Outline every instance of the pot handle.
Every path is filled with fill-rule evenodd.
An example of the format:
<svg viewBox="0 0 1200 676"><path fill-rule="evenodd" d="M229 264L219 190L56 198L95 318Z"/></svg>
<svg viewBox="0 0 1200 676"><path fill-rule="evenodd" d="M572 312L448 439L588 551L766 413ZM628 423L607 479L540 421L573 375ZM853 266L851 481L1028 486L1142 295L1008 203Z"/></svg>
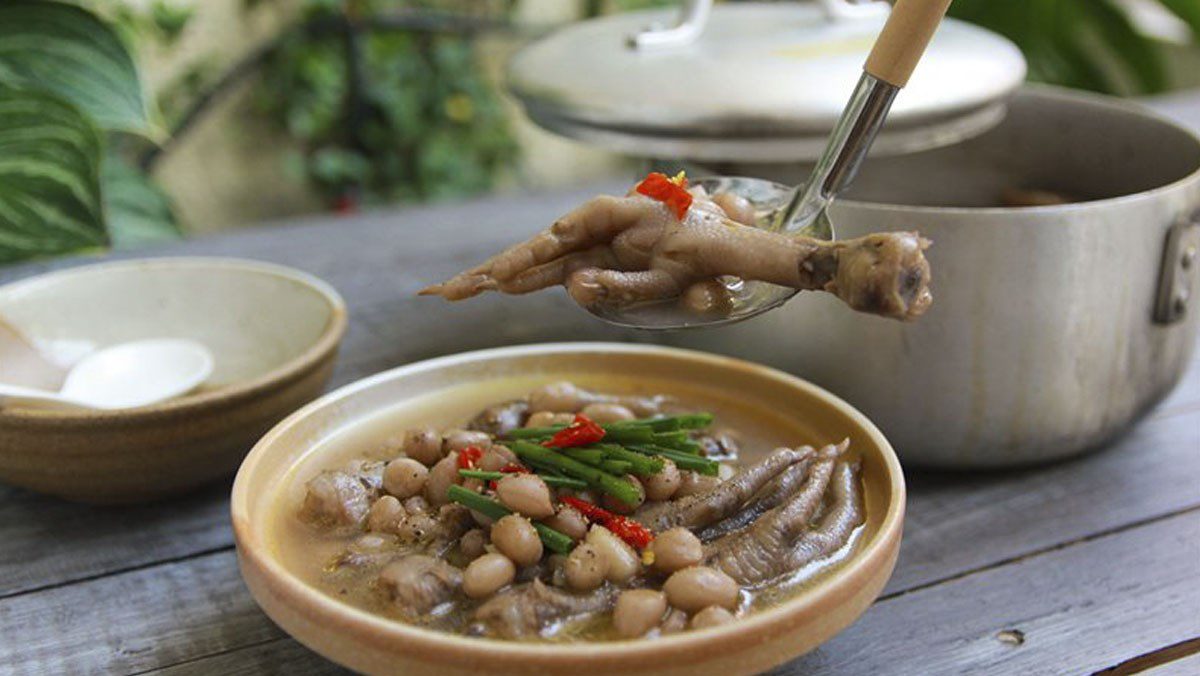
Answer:
<svg viewBox="0 0 1200 676"><path fill-rule="evenodd" d="M951 0L897 0L895 5L866 62L864 69L869 75L896 87L904 87L920 59L950 4Z"/></svg>
<svg viewBox="0 0 1200 676"><path fill-rule="evenodd" d="M1185 317L1189 304L1194 304L1196 299L1189 297L1193 280L1200 269L1200 209L1170 227L1168 231L1161 268L1154 313L1154 322L1162 324L1170 324L1180 321Z"/></svg>

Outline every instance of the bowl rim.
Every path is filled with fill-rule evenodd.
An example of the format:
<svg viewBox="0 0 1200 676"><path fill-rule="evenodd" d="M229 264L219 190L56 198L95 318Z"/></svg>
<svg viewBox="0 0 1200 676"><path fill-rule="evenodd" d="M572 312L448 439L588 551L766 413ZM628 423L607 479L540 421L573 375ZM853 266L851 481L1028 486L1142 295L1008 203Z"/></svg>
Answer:
<svg viewBox="0 0 1200 676"><path fill-rule="evenodd" d="M217 403L228 404L251 400L272 389L301 377L321 362L336 349L345 333L348 321L345 301L332 285L314 275L291 267L259 260L217 256L171 256L154 258L140 258L83 265L31 276L0 286L0 296L58 282L65 278L113 270L154 268L169 269L215 269L248 272L285 279L316 293L328 305L329 317L323 330L304 351L263 374L206 392L177 398L146 406L108 410L70 410L19 408L0 408L0 423L30 426L90 426L110 424L124 425L164 417L182 417Z"/></svg>
<svg viewBox="0 0 1200 676"><path fill-rule="evenodd" d="M262 437L245 457L233 482L230 503L231 520L239 559L245 559L258 568L276 592L309 603L309 617L335 618L331 626L377 645L421 644L440 655L466 660L497 656L507 659L529 659L558 664L583 660L648 657L665 650L683 654L716 638L752 633L765 638L779 632L788 617L808 612L849 583L866 579L874 568L887 558L890 547L899 547L906 504L906 487L899 459L886 437L866 416L839 397L799 377L749 361L695 350L655 345L602 342L554 342L476 350L424 360L384 371L338 388L291 414ZM567 644L522 642L463 636L415 626L376 615L332 598L299 579L269 552L267 543L251 533L250 503L252 498L250 477L257 465L292 428L324 408L336 406L364 390L387 381L457 365L522 357L598 352L661 357L690 362L700 368L739 369L793 387L832 406L866 434L879 449L890 497L878 531L856 554L812 588L824 593L801 593L779 604L725 625L679 633L650 640L635 639ZM242 560L242 576L246 576L246 561Z"/></svg>

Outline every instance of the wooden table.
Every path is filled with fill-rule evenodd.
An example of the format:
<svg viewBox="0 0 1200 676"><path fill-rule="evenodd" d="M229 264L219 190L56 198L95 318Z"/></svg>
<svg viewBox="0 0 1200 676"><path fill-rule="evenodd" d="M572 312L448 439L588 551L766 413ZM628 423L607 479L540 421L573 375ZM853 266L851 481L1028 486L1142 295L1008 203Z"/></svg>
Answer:
<svg viewBox="0 0 1200 676"><path fill-rule="evenodd" d="M852 627L812 653L777 670L782 674L1127 672L1158 665L1159 673L1200 673L1200 357L1179 387L1140 424L1108 448L1084 458L1037 469L981 474L911 473L907 529L896 572L881 599ZM76 505L0 485L0 673L318 674L340 670L284 635L253 603L238 575L228 518L228 482L177 500L139 507L101 508ZM350 304L351 323L333 385L340 385L371 373L432 355L508 343L579 339L648 340L648 336L602 326L572 308L560 293L453 306L412 297L422 282L442 277L563 212L586 196L619 186L597 186L582 192L522 196L340 219L322 218L179 243L150 255L232 255L274 261L316 273L338 288ZM88 261L74 259L0 270L0 282ZM1188 107L1200 123L1200 104Z"/></svg>

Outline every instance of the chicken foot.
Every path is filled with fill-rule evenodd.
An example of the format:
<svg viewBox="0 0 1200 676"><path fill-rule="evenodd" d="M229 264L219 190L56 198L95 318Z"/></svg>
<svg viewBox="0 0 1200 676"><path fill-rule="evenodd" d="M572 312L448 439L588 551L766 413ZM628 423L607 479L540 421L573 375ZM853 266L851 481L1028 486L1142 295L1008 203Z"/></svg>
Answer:
<svg viewBox="0 0 1200 676"><path fill-rule="evenodd" d="M774 478L746 504L741 510L725 519L712 524L696 533L702 542L710 542L734 532L738 531L750 525L765 513L781 504L795 493L801 487L811 468L813 459L810 457L788 468Z"/></svg>
<svg viewBox="0 0 1200 676"><path fill-rule="evenodd" d="M511 639L528 638L539 634L551 624L579 615L607 610L615 603L618 589L610 585L605 585L591 592L578 594L571 593L547 586L541 580L535 580L530 583L522 584L498 594L481 605L473 615L472 632L479 635Z"/></svg>
<svg viewBox="0 0 1200 676"><path fill-rule="evenodd" d="M845 446L845 442L838 446L828 446L821 450L802 488L784 503L766 513L746 529L722 537L706 546L705 558L708 565L721 569L744 586L753 586L768 582L803 563L828 554L844 544L862 516L858 506L857 479L853 468L836 460ZM822 518L816 529L810 529L810 523L822 504L831 481L833 505Z"/></svg>
<svg viewBox="0 0 1200 676"><path fill-rule="evenodd" d="M828 556L842 547L848 542L854 531L863 521L863 510L856 467L841 462L835 470L830 489L833 506L821 519L816 528L804 535L788 553L785 565L788 570L796 569L812 561Z"/></svg>
<svg viewBox="0 0 1200 676"><path fill-rule="evenodd" d="M832 292L856 310L907 320L921 315L931 303L929 266L922 253L930 242L911 232L880 233L849 240L827 241L766 231L739 223L703 192L695 189L693 205L679 220L662 203L637 193L622 198L600 195L556 221L550 228L441 283L422 289L421 295L439 295L454 302L488 291L522 294L557 285L565 286L570 296L581 306L620 305L685 296L694 290L711 297L714 278L732 276L807 290Z"/></svg>
<svg viewBox="0 0 1200 676"><path fill-rule="evenodd" d="M655 532L681 526L691 529L698 529L720 521L733 514L774 478L789 467L812 458L813 451L809 446L795 449L779 448L767 457L707 491L673 501L652 503L642 507L632 517Z"/></svg>

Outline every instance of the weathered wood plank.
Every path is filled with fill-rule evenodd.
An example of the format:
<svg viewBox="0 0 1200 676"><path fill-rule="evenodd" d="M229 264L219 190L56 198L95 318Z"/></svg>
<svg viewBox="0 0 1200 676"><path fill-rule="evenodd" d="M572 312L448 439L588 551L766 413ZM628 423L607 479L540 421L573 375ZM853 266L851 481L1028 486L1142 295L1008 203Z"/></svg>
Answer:
<svg viewBox="0 0 1200 676"><path fill-rule="evenodd" d="M989 566L1066 542L1200 505L1200 452L1200 414L1194 412L1144 421L1111 447L1090 456L1045 467L994 473L924 473L908 475L910 496L899 566L885 593L895 593L970 570Z"/></svg>
<svg viewBox="0 0 1200 676"><path fill-rule="evenodd" d="M0 485L0 568L0 598L82 578L192 555L198 552L228 547L233 539L228 523L228 481L177 501L137 507L91 507L63 501Z"/></svg>
<svg viewBox="0 0 1200 676"><path fill-rule="evenodd" d="M130 673L182 662L283 636L282 632L263 616L242 586L233 552L225 551L158 566L114 575L0 601L0 636L0 673L33 674L60 673Z"/></svg>
<svg viewBox="0 0 1200 676"><path fill-rule="evenodd" d="M283 638L256 645L146 673L158 676L205 676L218 673L224 676L249 676L266 673L286 674L290 676L330 676L348 674L352 672L322 658L290 638Z"/></svg>
<svg viewBox="0 0 1200 676"><path fill-rule="evenodd" d="M1143 672L1147 676L1195 676L1200 673L1200 653L1196 653L1155 667Z"/></svg>
<svg viewBox="0 0 1200 676"><path fill-rule="evenodd" d="M819 673L1014 673L1060 669L1081 673L1110 666L1124 659L1200 635L1200 587L1194 583L1200 552L1200 509L1075 544L880 602L857 624L814 653L778 671L782 674ZM176 666L187 673L223 673L240 665L247 671L285 659L288 673L327 673L320 658L290 644L254 606L239 584L232 553L220 553L0 601L0 670L20 673L101 671L124 673ZM998 632L1015 629L1024 633L1024 644L1015 647L997 638Z"/></svg>
<svg viewBox="0 0 1200 676"><path fill-rule="evenodd" d="M145 673L157 676L198 676L217 673L233 676L245 676L264 673L285 673L291 676L318 676L346 674L351 672L320 657L290 638L281 638L260 644ZM1147 676L1194 676L1200 672L1200 653L1187 656L1145 669L1134 664L1135 671L1103 671L1102 674L1122 674L1143 673ZM799 662L774 670L775 674L787 673L800 668ZM811 674L825 673L824 669L808 670L806 665L802 673ZM1056 665L1066 671L1068 665ZM1036 669L1034 673L1052 669ZM855 670L845 673L860 673Z"/></svg>
<svg viewBox="0 0 1200 676"><path fill-rule="evenodd" d="M1097 672L1094 676L1125 676L1138 673L1153 671L1158 673L1172 671L1183 673L1182 669L1187 668L1194 659L1200 661L1200 636L1170 645L1125 660L1113 666ZM1200 670L1192 669L1191 674L1200 673ZM1192 666L1200 666L1199 662Z"/></svg>
<svg viewBox="0 0 1200 676"><path fill-rule="evenodd" d="M1200 411L1200 350L1195 351L1192 362L1176 388L1150 413L1150 417L1158 417L1172 415L1178 413Z"/></svg>
<svg viewBox="0 0 1200 676"><path fill-rule="evenodd" d="M1005 674L1022 673L1090 673L1168 644L1200 636L1200 585L1195 584L1200 558L1200 511L1194 511L1138 528L1087 541L991 570L877 603L860 622L813 653L779 670L778 674L835 673ZM1000 639L1000 631L1023 631L1024 641L1018 646ZM972 540L959 540L956 546L971 547Z"/></svg>

